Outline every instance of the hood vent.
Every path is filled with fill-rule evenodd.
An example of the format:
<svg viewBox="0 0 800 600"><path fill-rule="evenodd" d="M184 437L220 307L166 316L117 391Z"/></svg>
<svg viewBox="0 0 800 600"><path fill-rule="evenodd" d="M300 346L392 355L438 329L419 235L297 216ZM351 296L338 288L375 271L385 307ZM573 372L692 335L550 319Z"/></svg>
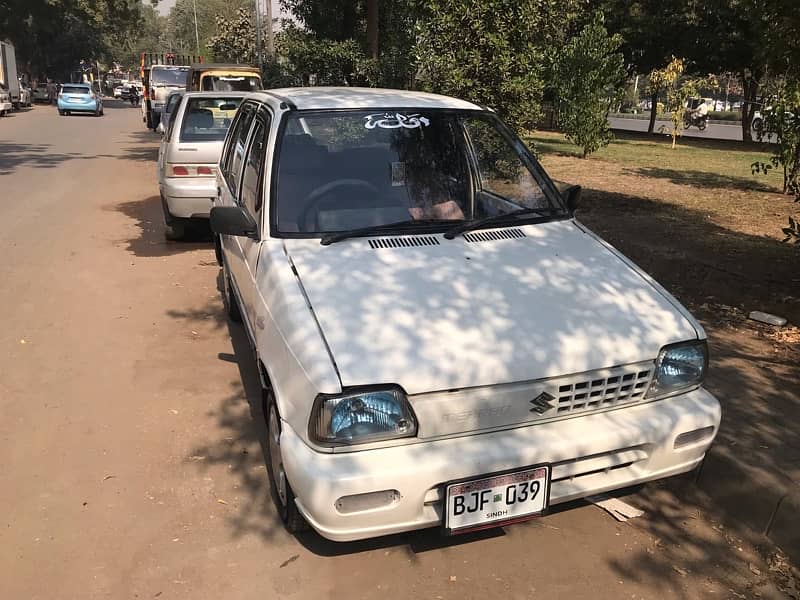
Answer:
<svg viewBox="0 0 800 600"><path fill-rule="evenodd" d="M415 236L413 237L394 237L371 239L369 241L370 247L374 249L389 248L399 248L410 247L431 246L440 245L439 239L433 236Z"/></svg>
<svg viewBox="0 0 800 600"><path fill-rule="evenodd" d="M516 228L507 228L509 229L493 230L489 231L469 232L463 234L463 238L470 243L479 242L494 241L508 239L515 239L527 237L522 230Z"/></svg>

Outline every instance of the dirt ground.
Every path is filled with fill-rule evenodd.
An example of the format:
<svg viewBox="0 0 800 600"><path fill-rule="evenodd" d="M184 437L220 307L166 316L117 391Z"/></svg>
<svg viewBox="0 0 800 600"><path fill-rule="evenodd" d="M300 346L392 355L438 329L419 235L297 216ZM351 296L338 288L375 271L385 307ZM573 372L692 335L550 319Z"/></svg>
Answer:
<svg viewBox="0 0 800 600"><path fill-rule="evenodd" d="M266 439L257 378L242 329L226 321L219 293L219 271L207 238L179 244L165 242L154 170L155 138L143 129L137 110L109 101L104 118L60 118L48 106L18 113L0 122L0 252L0 324L0 598L4 600L288 598L506 598L677 599L798 597L784 558L726 521L713 502L686 477L626 491L625 500L646 511L644 516L621 524L597 507L581 502L569 504L534 522L471 536L443 539L436 529L353 544L333 544L312 533L292 537L282 528L269 499L264 456ZM716 374L709 383L719 395L727 385L745 386L744 403L756 388L775 395L763 408L774 430L753 423L747 438L727 428L722 436L772 442L788 425L779 420L780 402L796 402L794 355L782 354L787 344L736 319L711 328ZM647 255L644 237L629 237L631 225L648 221L632 204L628 227L611 200L587 189L585 219L644 265ZM680 263L658 258L650 266L668 287L684 282L681 298L688 299ZM716 316L722 297L696 301ZM552 165L570 174L583 163ZM669 243L654 244L666 254ZM742 344L726 341L726 331Z"/></svg>
<svg viewBox="0 0 800 600"><path fill-rule="evenodd" d="M779 193L774 183L724 172L725 155L716 158L717 164L700 163L681 146L675 151L645 147L637 158L634 150L628 162L620 162L624 152L617 147L605 156L583 160L569 155L557 146L542 153L542 162L554 177L584 186L578 217L631 258L684 303L701 320L709 337L711 358L707 386L723 403L723 423L714 450L737 464L766 487L787 488L800 485L800 327L800 247L780 242L788 215L800 213L800 206ZM789 319L789 324L781 329L747 319L752 310L766 311ZM628 135L618 145L634 147L668 145ZM655 168L660 152L664 152L671 168ZM561 142L561 135L537 134L539 140ZM730 161L749 162L747 154L737 151ZM683 165L680 152L686 152Z"/></svg>

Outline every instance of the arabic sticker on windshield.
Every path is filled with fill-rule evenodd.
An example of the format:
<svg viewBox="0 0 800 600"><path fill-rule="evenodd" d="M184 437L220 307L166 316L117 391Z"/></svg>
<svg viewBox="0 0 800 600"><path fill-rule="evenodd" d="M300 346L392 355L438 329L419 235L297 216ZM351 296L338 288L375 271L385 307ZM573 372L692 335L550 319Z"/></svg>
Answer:
<svg viewBox="0 0 800 600"><path fill-rule="evenodd" d="M424 126L426 127L430 125L430 120L417 114L412 114L408 115L400 113L375 113L365 117L365 128L370 130L378 127L384 129L396 129L400 128L413 129Z"/></svg>

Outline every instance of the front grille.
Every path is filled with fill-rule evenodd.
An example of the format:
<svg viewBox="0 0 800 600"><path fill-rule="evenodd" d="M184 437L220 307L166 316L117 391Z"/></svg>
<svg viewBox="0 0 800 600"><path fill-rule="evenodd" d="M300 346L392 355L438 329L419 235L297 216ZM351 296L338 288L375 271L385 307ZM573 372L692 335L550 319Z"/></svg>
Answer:
<svg viewBox="0 0 800 600"><path fill-rule="evenodd" d="M610 408L623 404L638 402L642 399L648 388L653 375L653 367L639 364L616 369L614 374L603 377L584 379L570 383L559 385L557 399L557 413L561 414Z"/></svg>

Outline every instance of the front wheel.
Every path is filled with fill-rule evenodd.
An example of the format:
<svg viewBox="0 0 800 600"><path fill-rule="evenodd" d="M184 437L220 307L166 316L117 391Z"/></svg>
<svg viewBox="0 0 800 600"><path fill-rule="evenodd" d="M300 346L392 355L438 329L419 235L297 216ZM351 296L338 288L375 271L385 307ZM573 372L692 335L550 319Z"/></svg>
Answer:
<svg viewBox="0 0 800 600"><path fill-rule="evenodd" d="M704 131L706 129L707 125L707 120L705 119L700 119L698 123L698 128L700 131Z"/></svg>
<svg viewBox="0 0 800 600"><path fill-rule="evenodd" d="M264 411L267 426L268 448L267 466L271 492L275 506L287 530L292 534L307 530L309 526L296 506L295 496L286 476L282 460L280 439L281 425L273 392L270 388L262 390Z"/></svg>
<svg viewBox="0 0 800 600"><path fill-rule="evenodd" d="M757 118L752 121L752 128L755 132L760 134L763 128L763 122L761 118Z"/></svg>
<svg viewBox="0 0 800 600"><path fill-rule="evenodd" d="M691 126L691 118L687 116L688 117L684 117L683 124L684 129L689 129Z"/></svg>

